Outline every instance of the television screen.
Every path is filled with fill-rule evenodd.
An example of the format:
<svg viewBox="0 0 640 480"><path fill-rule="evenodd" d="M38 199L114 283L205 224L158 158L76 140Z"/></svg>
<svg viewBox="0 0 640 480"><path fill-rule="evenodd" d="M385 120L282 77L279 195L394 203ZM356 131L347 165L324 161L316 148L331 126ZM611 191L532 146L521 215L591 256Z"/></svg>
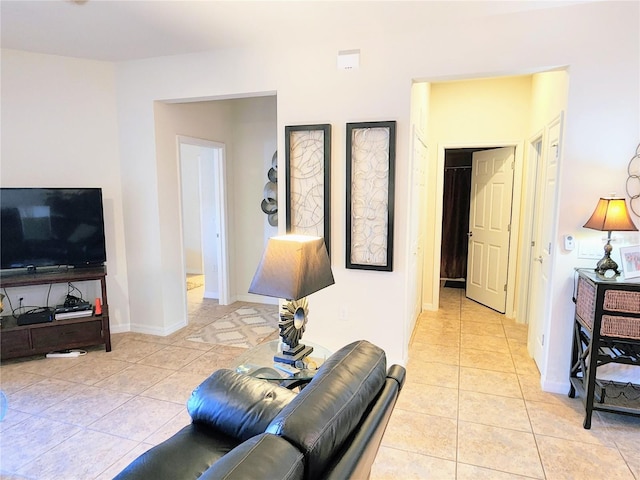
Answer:
<svg viewBox="0 0 640 480"><path fill-rule="evenodd" d="M102 196L101 188L0 188L0 269L53 266L72 266L77 267L103 264L106 260Z"/></svg>

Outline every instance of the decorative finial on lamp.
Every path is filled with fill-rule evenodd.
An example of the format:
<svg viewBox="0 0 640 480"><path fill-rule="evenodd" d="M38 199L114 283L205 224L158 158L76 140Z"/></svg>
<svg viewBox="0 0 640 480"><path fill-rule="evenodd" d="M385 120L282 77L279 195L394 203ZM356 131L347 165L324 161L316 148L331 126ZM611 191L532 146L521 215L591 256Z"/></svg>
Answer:
<svg viewBox="0 0 640 480"><path fill-rule="evenodd" d="M604 256L598 263L595 270L598 274L603 275L608 271L613 271L615 275L619 275L618 265L610 256L612 249L610 242L612 231L636 231L638 230L632 221L628 212L625 199L623 198L601 197L593 213L589 219L584 225L585 228L608 232L607 242L604 248Z"/></svg>
<svg viewBox="0 0 640 480"><path fill-rule="evenodd" d="M273 360L293 365L313 351L313 347L302 345L299 341L306 327L308 311L307 296L335 283L324 238L298 235L285 235L270 238L249 289L250 293L285 299L280 315L279 328L282 341L288 348L280 355L275 356Z"/></svg>

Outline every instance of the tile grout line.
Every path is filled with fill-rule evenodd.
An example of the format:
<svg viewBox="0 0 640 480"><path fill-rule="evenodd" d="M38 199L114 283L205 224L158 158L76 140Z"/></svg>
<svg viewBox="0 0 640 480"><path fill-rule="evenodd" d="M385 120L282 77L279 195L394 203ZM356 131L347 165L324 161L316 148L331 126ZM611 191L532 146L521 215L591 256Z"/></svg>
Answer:
<svg viewBox="0 0 640 480"><path fill-rule="evenodd" d="M522 397L522 399L529 424L536 449L536 451L540 465L543 475L543 479L547 479L547 475L545 467L540 450L538 439L535 433L534 427L532 422L528 404L526 400L525 392L522 384L522 380L517 368L516 363L513 357L513 351L511 343L508 342L508 346L510 355L512 359L512 363L514 364L514 369ZM505 339L506 337L506 330L505 332ZM504 324L503 327L504 330Z"/></svg>
<svg viewBox="0 0 640 480"><path fill-rule="evenodd" d="M456 443L455 466L455 478L458 479L459 455L460 431L460 416L461 400L460 396L461 388L461 368L462 346L462 289L458 296L458 365L457 400L456 423Z"/></svg>

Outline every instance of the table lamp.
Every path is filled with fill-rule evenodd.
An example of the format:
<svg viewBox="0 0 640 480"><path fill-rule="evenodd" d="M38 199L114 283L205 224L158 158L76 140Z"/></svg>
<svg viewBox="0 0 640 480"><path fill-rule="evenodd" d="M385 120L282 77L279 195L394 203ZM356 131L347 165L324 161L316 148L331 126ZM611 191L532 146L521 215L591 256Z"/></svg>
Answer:
<svg viewBox="0 0 640 480"><path fill-rule="evenodd" d="M329 256L323 238L319 237L296 235L284 235L270 238L249 289L250 293L285 299L280 315L279 327L281 340L286 345L281 355L276 353L275 361L294 365L312 352L313 348L299 343L306 326L308 314L308 305L307 296L335 283L331 269Z"/></svg>
<svg viewBox="0 0 640 480"><path fill-rule="evenodd" d="M595 210L589 219L584 225L585 228L608 232L607 242L604 247L604 257L597 264L595 270L598 274L603 275L608 271L613 271L615 275L619 275L618 265L610 256L612 249L611 242L611 234L613 230L620 231L638 231L631 219L624 198L600 198Z"/></svg>

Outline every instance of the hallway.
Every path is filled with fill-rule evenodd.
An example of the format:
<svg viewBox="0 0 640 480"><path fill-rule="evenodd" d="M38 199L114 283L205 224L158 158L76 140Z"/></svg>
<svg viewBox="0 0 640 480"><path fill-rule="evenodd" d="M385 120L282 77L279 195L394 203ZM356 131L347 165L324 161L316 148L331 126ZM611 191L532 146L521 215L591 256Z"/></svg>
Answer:
<svg viewBox="0 0 640 480"><path fill-rule="evenodd" d="M371 475L371 480L432 478L437 480L456 479L593 479L597 478L640 479L640 418L595 412L591 430L583 429L584 410L580 399L542 392L539 385L539 373L526 348L527 326L518 324L491 310L465 298L464 289L442 288L439 312L424 312L420 317L410 345L406 382L384 438Z"/></svg>

